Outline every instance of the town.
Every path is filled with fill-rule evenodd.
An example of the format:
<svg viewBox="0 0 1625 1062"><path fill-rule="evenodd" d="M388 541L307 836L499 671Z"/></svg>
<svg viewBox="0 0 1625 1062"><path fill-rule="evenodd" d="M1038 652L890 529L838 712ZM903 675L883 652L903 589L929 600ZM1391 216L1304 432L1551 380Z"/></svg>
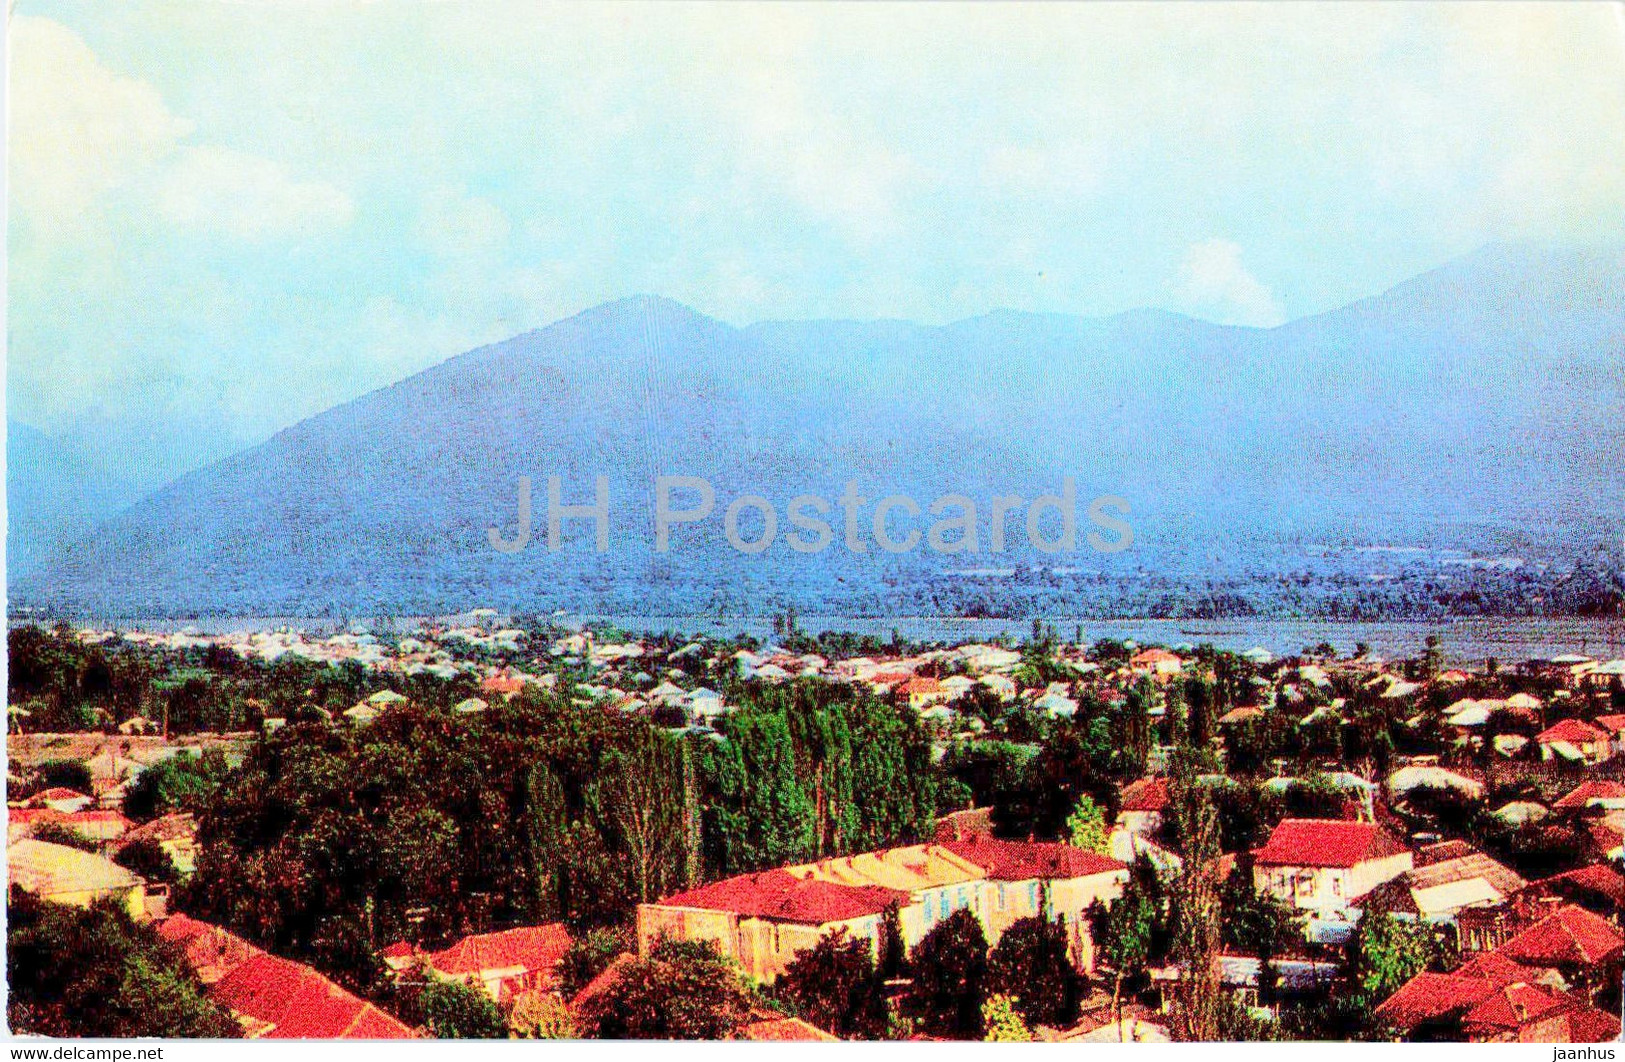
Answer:
<svg viewBox="0 0 1625 1062"><path fill-rule="evenodd" d="M1573 655L1463 665L1434 637L1410 660L1324 644L1288 654L1095 640L1036 621L1027 637L959 645L801 631L787 614L771 640L576 627L484 609L444 619L214 634L27 624L9 630L8 1017L13 1033L58 1036L338 1038L948 1039L1107 1042L1322 1040L1596 1043L1619 1038L1625 884L1625 660Z"/></svg>

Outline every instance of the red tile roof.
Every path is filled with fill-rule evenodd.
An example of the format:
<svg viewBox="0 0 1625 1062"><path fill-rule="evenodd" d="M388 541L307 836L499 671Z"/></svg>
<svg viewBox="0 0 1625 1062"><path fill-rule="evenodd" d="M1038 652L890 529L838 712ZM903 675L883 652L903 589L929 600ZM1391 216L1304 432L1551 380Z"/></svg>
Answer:
<svg viewBox="0 0 1625 1062"><path fill-rule="evenodd" d="M1570 1033L1568 1039L1569 1043L1604 1043L1620 1039L1621 1023L1619 1017L1591 1006L1576 1006L1568 1016Z"/></svg>
<svg viewBox="0 0 1625 1062"><path fill-rule="evenodd" d="M1605 732L1582 721L1574 719L1564 719L1537 735L1536 742L1547 743L1562 741L1573 743L1590 743L1606 740L1607 736Z"/></svg>
<svg viewBox="0 0 1625 1062"><path fill-rule="evenodd" d="M1590 800L1616 800L1625 799L1625 783L1610 779L1584 781L1553 804L1554 809L1568 809L1583 808Z"/></svg>
<svg viewBox="0 0 1625 1062"><path fill-rule="evenodd" d="M215 1001L248 1018L264 1029L263 1036L274 1039L389 1039L412 1038L416 1035L404 1024L344 990L308 966L263 953L240 964L211 988L209 994Z"/></svg>
<svg viewBox="0 0 1625 1062"><path fill-rule="evenodd" d="M825 1042L838 1040L838 1038L801 1019L792 1017L775 1017L757 1020L743 1026L736 1035L736 1039L751 1041L770 1041L793 1042L816 1041Z"/></svg>
<svg viewBox="0 0 1625 1062"><path fill-rule="evenodd" d="M1498 988L1494 982L1476 977L1424 972L1415 976L1375 1009L1375 1015L1400 1029L1407 1030L1423 1023L1439 1021L1449 1016L1462 1013L1490 996Z"/></svg>
<svg viewBox="0 0 1625 1062"><path fill-rule="evenodd" d="M1625 876L1611 867L1600 864L1591 864L1532 883L1530 890L1545 894L1571 894L1578 893L1606 899L1619 909L1625 909Z"/></svg>
<svg viewBox="0 0 1625 1062"><path fill-rule="evenodd" d="M946 842L942 847L980 867L990 879L1011 881L1079 878L1127 869L1125 863L1070 845L1050 842L1020 842L983 838L971 840Z"/></svg>
<svg viewBox="0 0 1625 1062"><path fill-rule="evenodd" d="M160 922L155 928L159 936L180 948L187 963L204 985L213 985L246 961L264 953L260 948L220 927L191 918L183 914L176 914Z"/></svg>
<svg viewBox="0 0 1625 1062"><path fill-rule="evenodd" d="M1149 777L1136 780L1125 787L1122 793L1121 810L1137 812L1162 812L1169 804L1168 782L1166 778L1158 777Z"/></svg>
<svg viewBox="0 0 1625 1062"><path fill-rule="evenodd" d="M1253 852L1256 864L1268 866L1294 866L1350 868L1361 862L1402 854L1408 850L1400 841L1375 824L1340 820L1286 819L1276 826L1266 844Z"/></svg>
<svg viewBox="0 0 1625 1062"><path fill-rule="evenodd" d="M1462 1017L1463 1032L1470 1036L1518 1029L1527 1024L1567 1009L1570 1004L1540 988L1525 982L1500 987L1472 1006Z"/></svg>
<svg viewBox="0 0 1625 1062"><path fill-rule="evenodd" d="M467 936L446 948L426 955L425 959L433 969L448 976L477 975L484 971L520 968L526 971L552 971L573 942L568 931L562 924L520 927L491 933Z"/></svg>
<svg viewBox="0 0 1625 1062"><path fill-rule="evenodd" d="M1625 714L1610 714L1596 717L1595 724L1599 727L1608 732L1616 735L1625 733Z"/></svg>
<svg viewBox="0 0 1625 1062"><path fill-rule="evenodd" d="M36 794L27 801L27 805L31 807L37 807L48 801L63 801L80 799L89 801L94 798L88 795L67 787L55 786L46 789Z"/></svg>
<svg viewBox="0 0 1625 1062"><path fill-rule="evenodd" d="M1550 967L1592 965L1616 959L1625 951L1625 937L1606 920L1573 904L1563 906L1517 935L1496 950L1501 956L1526 965Z"/></svg>
<svg viewBox="0 0 1625 1062"><path fill-rule="evenodd" d="M722 880L668 897L660 902L663 906L688 907L728 911L741 915L809 925L822 925L880 913L893 904L907 904L909 897L907 893L877 886L851 886L810 879L799 879L781 869Z"/></svg>

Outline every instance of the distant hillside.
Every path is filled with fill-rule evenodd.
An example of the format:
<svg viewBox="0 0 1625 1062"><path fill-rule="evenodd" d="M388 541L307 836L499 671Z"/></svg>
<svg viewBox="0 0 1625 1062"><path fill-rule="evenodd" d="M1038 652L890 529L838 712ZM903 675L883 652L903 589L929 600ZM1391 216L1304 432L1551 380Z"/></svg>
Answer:
<svg viewBox="0 0 1625 1062"><path fill-rule="evenodd" d="M31 572L51 553L87 536L99 521L136 499L133 489L36 428L8 420L6 474L8 528L7 565L12 581Z"/></svg>
<svg viewBox="0 0 1625 1062"><path fill-rule="evenodd" d="M1549 584L1586 563L1586 578L1617 586L1625 506L1625 263L1619 256L1491 248L1348 307L1270 330L1223 327L1149 310L1103 320L1000 312L935 328L891 321L763 323L739 330L657 297L626 299L468 354L295 425L264 444L180 479L107 523L13 588L26 601L79 609L283 613L441 610L472 605L677 613L718 610L763 612L793 603L804 612L1217 614L1256 611L1362 614L1547 608ZM1016 517L1010 554L990 557L984 505L981 555L794 553L784 545L786 500L804 492L835 499L850 478L868 495L1033 495L1058 489L1063 472L1077 476L1081 503L1101 493L1129 498L1137 542L1126 554L1047 556L1027 548ZM594 554L584 524L557 554L545 550L545 476L563 474L567 502L587 499L594 473L610 475L616 521L611 552ZM653 554L649 487L658 474L705 476L718 488L718 512L704 525L679 531L671 554ZM763 493L778 505L781 541L764 554L744 556L722 542L721 509L739 493ZM488 546L486 527L511 524L518 475L535 479L538 540L516 556ZM1372 544L1424 547L1404 558L1358 549Z"/></svg>

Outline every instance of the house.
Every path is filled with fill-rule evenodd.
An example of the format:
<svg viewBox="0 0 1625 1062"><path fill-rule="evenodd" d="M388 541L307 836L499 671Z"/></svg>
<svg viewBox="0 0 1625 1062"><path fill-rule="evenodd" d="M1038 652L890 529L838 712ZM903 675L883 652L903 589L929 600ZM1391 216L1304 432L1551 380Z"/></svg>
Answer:
<svg viewBox="0 0 1625 1062"><path fill-rule="evenodd" d="M1608 734L1613 748L1613 755L1625 754L1625 714L1609 714L1598 716L1594 721L1594 725Z"/></svg>
<svg viewBox="0 0 1625 1062"><path fill-rule="evenodd" d="M167 814L128 831L121 839L120 848L144 839L155 841L169 856L176 869L185 876L195 872L198 848L197 839L197 824L195 816L187 811Z"/></svg>
<svg viewBox="0 0 1625 1062"><path fill-rule="evenodd" d="M1169 801L1168 782L1165 777L1145 777L1137 780L1124 787L1121 796L1120 810L1116 820L1117 825L1133 833L1142 834L1152 834L1161 828Z"/></svg>
<svg viewBox="0 0 1625 1062"><path fill-rule="evenodd" d="M1528 886L1522 897L1538 902L1573 903L1610 920L1618 926L1625 917L1625 877L1617 869L1599 864L1590 864L1537 881Z"/></svg>
<svg viewBox="0 0 1625 1062"><path fill-rule="evenodd" d="M1178 655L1162 648L1149 648L1138 652L1131 656L1128 663L1129 670L1136 675L1148 675L1161 678L1177 675L1183 670L1184 660Z"/></svg>
<svg viewBox="0 0 1625 1062"><path fill-rule="evenodd" d="M112 899L137 918L145 916L146 884L143 879L103 857L62 845L25 839L7 845L9 885L47 901L86 908L98 900Z"/></svg>
<svg viewBox="0 0 1625 1062"><path fill-rule="evenodd" d="M1559 811L1577 812L1589 808L1600 808L1606 811L1625 810L1625 782L1609 779L1598 779L1584 781L1555 802L1552 809Z"/></svg>
<svg viewBox="0 0 1625 1062"><path fill-rule="evenodd" d="M1533 1043L1599 1043L1618 1038L1621 1023L1613 1016L1524 979L1526 972L1510 966L1484 964L1449 974L1426 972L1417 975L1376 1008L1375 1015L1397 1032L1411 1039Z"/></svg>
<svg viewBox="0 0 1625 1062"><path fill-rule="evenodd" d="M1455 842L1419 849L1415 854L1413 868L1370 891L1361 901L1362 908L1380 907L1400 917L1432 923L1454 923L1462 908L1497 906L1526 887L1527 882L1514 871L1481 852Z"/></svg>
<svg viewBox="0 0 1625 1062"><path fill-rule="evenodd" d="M57 786L48 788L35 794L23 803L21 807L33 809L46 808L65 814L69 814L86 809L96 802L93 797L70 788Z"/></svg>
<svg viewBox="0 0 1625 1062"><path fill-rule="evenodd" d="M1577 719L1564 719L1535 736L1543 760L1560 760L1594 766L1613 756L1614 748L1608 732Z"/></svg>
<svg viewBox="0 0 1625 1062"><path fill-rule="evenodd" d="M489 703L484 699L477 697L470 697L459 702L452 707L453 714L468 716L482 714L489 708Z"/></svg>
<svg viewBox="0 0 1625 1062"><path fill-rule="evenodd" d="M159 922L154 926L158 935L181 950L184 960L205 987L212 986L234 969L251 958L264 954L263 950L222 928L177 913Z"/></svg>
<svg viewBox="0 0 1625 1062"><path fill-rule="evenodd" d="M766 1011L752 1015L751 1020L738 1029L734 1036L736 1040L766 1042L836 1042L839 1038L799 1018L776 1015Z"/></svg>
<svg viewBox="0 0 1625 1062"><path fill-rule="evenodd" d="M1337 820L1285 819L1274 828L1266 844L1253 852L1255 889L1310 914L1312 922L1353 923L1360 899L1380 885L1412 869L1414 854L1401 842L1376 824Z"/></svg>
<svg viewBox="0 0 1625 1062"><path fill-rule="evenodd" d="M420 952L406 945L393 945L385 951L385 963L397 972L419 961L435 976L447 981L461 981L484 991L494 1002L505 1003L523 993L535 991L546 992L556 990L558 967L573 940L563 924L551 923L467 936L438 951Z"/></svg>
<svg viewBox="0 0 1625 1062"><path fill-rule="evenodd" d="M66 813L45 807L8 809L8 839L13 840L33 836L41 826L48 824L57 825L71 830L88 841L111 842L122 838L134 824L118 810L95 808Z"/></svg>
<svg viewBox="0 0 1625 1062"><path fill-rule="evenodd" d="M244 1029L246 1038L351 1040L408 1039L416 1037L413 1031L391 1015L349 993L309 966L262 952L235 966L205 991L211 1000L230 1009Z"/></svg>
<svg viewBox="0 0 1625 1062"><path fill-rule="evenodd" d="M1402 767L1390 774L1386 782L1389 792L1396 797L1402 797L1418 788L1452 790L1463 797L1474 800L1481 799L1486 791L1482 782L1461 773L1441 767L1431 762L1417 762Z"/></svg>
<svg viewBox="0 0 1625 1062"><path fill-rule="evenodd" d="M906 703L915 710L919 711L934 705L947 703L953 696L952 692L934 677L911 677L894 688L898 695L906 699Z"/></svg>
<svg viewBox="0 0 1625 1062"><path fill-rule="evenodd" d="M797 877L781 869L726 879L670 896L655 904L640 904L637 913L639 952L645 956L661 937L714 942L720 954L737 962L746 974L763 983L778 979L799 951L813 948L824 934L843 928L853 937L879 942L881 918L888 908L908 904L908 893L872 885L849 885Z"/></svg>
<svg viewBox="0 0 1625 1062"><path fill-rule="evenodd" d="M879 943L882 919L889 908L896 908L898 928L905 947L914 947L933 927L959 910L971 910L978 918L991 945L1020 917L1059 918L1067 927L1075 961L1087 969L1093 955L1084 912L1097 900L1109 903L1119 895L1129 872L1124 864L1064 844L1000 841L985 836L936 844L916 845L836 858L727 879L638 907L639 952L645 954L661 936L712 941L757 981L774 981L799 951L813 947L825 933L844 928L852 937Z"/></svg>
<svg viewBox="0 0 1625 1062"><path fill-rule="evenodd" d="M1514 936L1494 951L1496 955L1525 966L1558 970L1569 984L1595 997L1606 986L1618 987L1622 954L1625 950L1625 934L1605 919L1575 904L1564 904Z"/></svg>

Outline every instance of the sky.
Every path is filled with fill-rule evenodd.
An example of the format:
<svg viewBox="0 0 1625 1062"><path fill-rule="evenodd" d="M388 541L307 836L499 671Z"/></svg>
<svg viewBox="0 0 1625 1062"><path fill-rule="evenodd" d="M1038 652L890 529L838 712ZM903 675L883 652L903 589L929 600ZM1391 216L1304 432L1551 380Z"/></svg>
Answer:
<svg viewBox="0 0 1625 1062"><path fill-rule="evenodd" d="M727 322L826 317L952 321L998 308L1103 315L1147 305L1258 328L1337 307L1497 240L1592 244L1625 239L1625 23L1616 4L939 5L364 3L257 4L18 0L9 28L8 416L159 479L262 439L281 427L462 352L632 293L663 294Z"/></svg>

